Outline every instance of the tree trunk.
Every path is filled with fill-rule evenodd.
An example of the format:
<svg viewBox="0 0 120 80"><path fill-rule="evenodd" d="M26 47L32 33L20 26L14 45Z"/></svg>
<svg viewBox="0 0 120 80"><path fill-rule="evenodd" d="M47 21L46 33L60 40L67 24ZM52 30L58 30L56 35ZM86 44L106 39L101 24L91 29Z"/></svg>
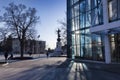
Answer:
<svg viewBox="0 0 120 80"><path fill-rule="evenodd" d="M21 53L20 52L21 56L19 57L23 58L24 56L24 41L22 40L20 41Z"/></svg>
<svg viewBox="0 0 120 80"><path fill-rule="evenodd" d="M24 51L25 39L25 32L27 32L23 30L22 33L22 39L20 39L21 51L21 58L25 57L24 56Z"/></svg>

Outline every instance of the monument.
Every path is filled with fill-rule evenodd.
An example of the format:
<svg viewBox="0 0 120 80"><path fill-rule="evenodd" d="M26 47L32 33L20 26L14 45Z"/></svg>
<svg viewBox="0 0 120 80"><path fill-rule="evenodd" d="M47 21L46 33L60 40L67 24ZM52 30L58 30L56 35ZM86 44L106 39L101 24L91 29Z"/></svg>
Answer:
<svg viewBox="0 0 120 80"><path fill-rule="evenodd" d="M61 38L60 33L61 32L60 29L58 29L57 31L57 35L58 39L57 37L56 47L54 51L54 55L52 56L60 56L62 52L62 47L61 49L62 46L60 36Z"/></svg>

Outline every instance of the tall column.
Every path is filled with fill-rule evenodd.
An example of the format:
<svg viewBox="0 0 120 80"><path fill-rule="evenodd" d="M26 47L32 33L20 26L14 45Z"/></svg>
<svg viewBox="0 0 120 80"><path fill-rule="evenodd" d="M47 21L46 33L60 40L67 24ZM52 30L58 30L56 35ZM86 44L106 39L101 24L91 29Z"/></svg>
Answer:
<svg viewBox="0 0 120 80"><path fill-rule="evenodd" d="M72 43L71 30L71 4L70 0L67 0L67 58L72 58Z"/></svg>
<svg viewBox="0 0 120 80"><path fill-rule="evenodd" d="M111 56L110 53L111 55L110 50L110 43L109 38L107 34L108 34L108 31L106 30L104 35L104 39L105 53L105 61L107 64L111 63ZM109 23L108 10L108 0L102 0L103 6L103 15L104 25Z"/></svg>
<svg viewBox="0 0 120 80"><path fill-rule="evenodd" d="M108 35L105 34L104 36L104 40L105 52L105 63L109 64L110 62L111 64L111 56L110 47L110 43Z"/></svg>
<svg viewBox="0 0 120 80"><path fill-rule="evenodd" d="M103 6L103 18L104 24L108 24L109 23L108 10L108 0L102 0Z"/></svg>

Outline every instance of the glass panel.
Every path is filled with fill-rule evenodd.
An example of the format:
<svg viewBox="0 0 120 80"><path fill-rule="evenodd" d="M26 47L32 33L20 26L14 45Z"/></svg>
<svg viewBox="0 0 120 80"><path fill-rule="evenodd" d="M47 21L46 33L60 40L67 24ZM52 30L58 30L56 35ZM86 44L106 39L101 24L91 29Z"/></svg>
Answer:
<svg viewBox="0 0 120 80"><path fill-rule="evenodd" d="M99 25L103 23L103 10L102 1L100 0L95 0L93 1L92 2L92 10L91 14L92 18L92 23L91 21L92 26L98 25L99 23Z"/></svg>
<svg viewBox="0 0 120 80"><path fill-rule="evenodd" d="M80 13L84 13L85 11L85 1L81 1L83 2L80 2Z"/></svg>
<svg viewBox="0 0 120 80"><path fill-rule="evenodd" d="M76 50L76 46L73 46L74 51L73 49L74 53L75 57L77 54Z"/></svg>
<svg viewBox="0 0 120 80"><path fill-rule="evenodd" d="M85 33L85 43L91 43L91 36L88 28L87 30L86 28Z"/></svg>
<svg viewBox="0 0 120 80"><path fill-rule="evenodd" d="M72 18L74 18L74 8L72 8L71 11L72 14Z"/></svg>
<svg viewBox="0 0 120 80"><path fill-rule="evenodd" d="M74 0L74 3L78 2L80 0Z"/></svg>
<svg viewBox="0 0 120 80"><path fill-rule="evenodd" d="M75 30L78 30L79 28L79 17L76 17L75 20Z"/></svg>
<svg viewBox="0 0 120 80"><path fill-rule="evenodd" d="M75 17L78 16L79 16L79 5L77 5L74 7L74 11Z"/></svg>
<svg viewBox="0 0 120 80"><path fill-rule="evenodd" d="M109 18L110 20L114 20L117 19L117 0L111 0L109 3Z"/></svg>
<svg viewBox="0 0 120 80"><path fill-rule="evenodd" d="M110 35L111 51L112 62L120 62L120 33L116 33L118 34Z"/></svg>
<svg viewBox="0 0 120 80"><path fill-rule="evenodd" d="M83 57L84 57L84 54L86 50L85 49L85 33L84 32L86 31L82 30L81 29L80 36L80 47L81 45L80 49L81 47L80 52L80 56Z"/></svg>
<svg viewBox="0 0 120 80"><path fill-rule="evenodd" d="M75 56L76 54L76 41L75 34L72 34L72 52Z"/></svg>
<svg viewBox="0 0 120 80"><path fill-rule="evenodd" d="M75 36L76 35L72 34L72 44L75 45Z"/></svg>
<svg viewBox="0 0 120 80"><path fill-rule="evenodd" d="M85 26L85 14L81 14L80 17L80 29L84 28Z"/></svg>
<svg viewBox="0 0 120 80"><path fill-rule="evenodd" d="M80 56L80 36L79 38L80 34L79 32L77 33L76 34L76 38L77 50L77 56Z"/></svg>
<svg viewBox="0 0 120 80"><path fill-rule="evenodd" d="M86 13L86 27L92 26L91 25L91 11L90 11Z"/></svg>
<svg viewBox="0 0 120 80"><path fill-rule="evenodd" d="M75 0L71 0L71 5L73 5L74 1Z"/></svg>
<svg viewBox="0 0 120 80"><path fill-rule="evenodd" d="M79 34L76 35L77 41L76 40L77 44L80 44L80 39Z"/></svg>
<svg viewBox="0 0 120 80"><path fill-rule="evenodd" d="M98 18L99 24L102 24L103 22L103 8L101 3L100 2L101 5L98 10Z"/></svg>
<svg viewBox="0 0 120 80"><path fill-rule="evenodd" d="M118 0L118 17L120 20L120 0Z"/></svg>
<svg viewBox="0 0 120 80"><path fill-rule="evenodd" d="M87 11L91 10L91 0L86 0L86 11Z"/></svg>
<svg viewBox="0 0 120 80"><path fill-rule="evenodd" d="M81 45L80 57L83 57L84 59L84 54L86 53L86 49L84 45Z"/></svg>
<svg viewBox="0 0 120 80"><path fill-rule="evenodd" d="M88 59L92 59L92 55L91 48L91 44L87 43L89 44L85 44L85 50L86 50L84 54L85 58Z"/></svg>
<svg viewBox="0 0 120 80"><path fill-rule="evenodd" d="M81 38L80 42L81 40L81 45L84 45L85 41L85 33L84 32L86 31L82 30L81 29L80 37L81 35L80 40Z"/></svg>
<svg viewBox="0 0 120 80"><path fill-rule="evenodd" d="M75 23L74 25L74 19L72 19L72 31L76 30L75 29L75 25L74 27Z"/></svg>
<svg viewBox="0 0 120 80"><path fill-rule="evenodd" d="M101 38L100 35L97 35L93 34L92 37L92 47L93 59L96 60L103 60L104 58L104 56L102 50L102 46L103 46L101 42Z"/></svg>
<svg viewBox="0 0 120 80"><path fill-rule="evenodd" d="M80 45L77 45L77 55L75 56L80 56Z"/></svg>
<svg viewBox="0 0 120 80"><path fill-rule="evenodd" d="M92 17L93 20L92 25L95 25L99 23L98 16L97 12L98 14L98 10L96 9L95 8L92 12L93 18Z"/></svg>
<svg viewBox="0 0 120 80"><path fill-rule="evenodd" d="M91 5L92 3L91 7L92 5L92 9L96 7L97 7L97 1L99 0L91 0Z"/></svg>

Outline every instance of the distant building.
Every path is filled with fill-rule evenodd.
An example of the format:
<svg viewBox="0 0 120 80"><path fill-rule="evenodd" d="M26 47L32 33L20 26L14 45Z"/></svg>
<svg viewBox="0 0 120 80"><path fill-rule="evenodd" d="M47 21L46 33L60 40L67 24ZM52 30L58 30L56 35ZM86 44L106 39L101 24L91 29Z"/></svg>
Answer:
<svg viewBox="0 0 120 80"><path fill-rule="evenodd" d="M12 52L15 53L20 53L20 43L18 39L17 38L13 38L12 41Z"/></svg>
<svg viewBox="0 0 120 80"><path fill-rule="evenodd" d="M25 44L24 53L28 53L37 54L41 54L45 52L45 48L46 42L45 41L31 40L26 40ZM15 39L12 40L12 47L13 51L11 52L16 53L20 53L20 44L19 40L15 38Z"/></svg>
<svg viewBox="0 0 120 80"><path fill-rule="evenodd" d="M116 62L120 62L120 0L67 0L67 42L67 51L68 57L78 58L80 59L98 61L102 61L107 63Z"/></svg>

